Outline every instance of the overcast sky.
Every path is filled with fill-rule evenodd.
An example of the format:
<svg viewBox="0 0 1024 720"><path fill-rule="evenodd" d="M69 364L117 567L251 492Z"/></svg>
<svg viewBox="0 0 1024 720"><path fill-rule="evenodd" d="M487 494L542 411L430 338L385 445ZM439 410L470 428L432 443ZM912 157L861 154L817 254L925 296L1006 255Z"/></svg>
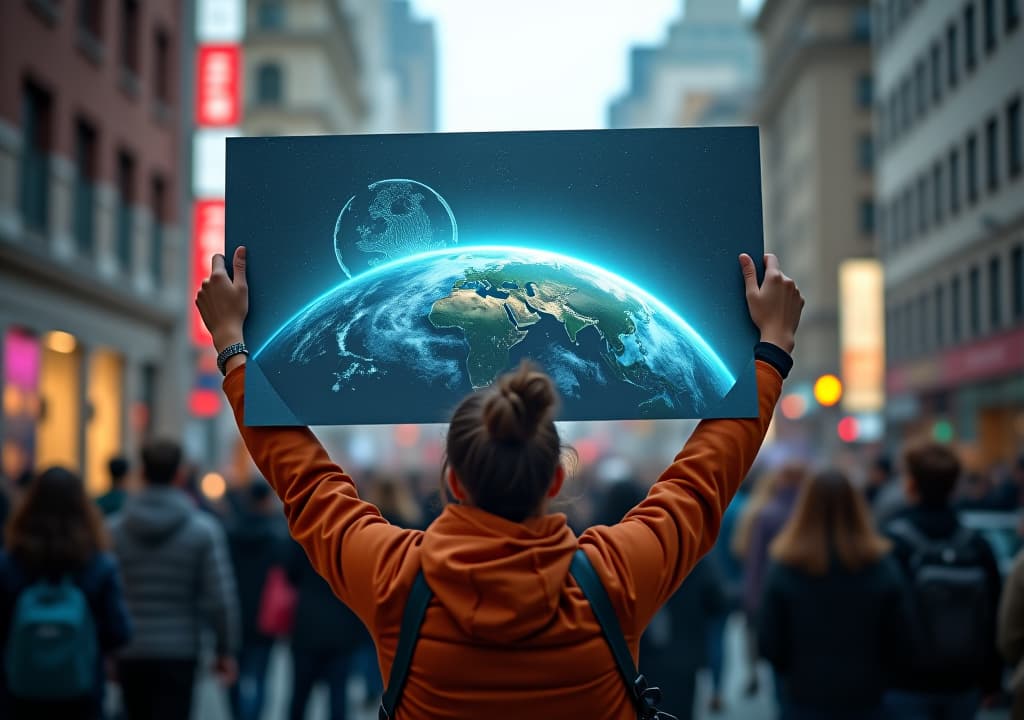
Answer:
<svg viewBox="0 0 1024 720"><path fill-rule="evenodd" d="M608 103L624 91L627 84L629 48L637 44L653 44L662 40L670 22L679 15L683 0L411 0L418 16L434 19L439 47L440 131L599 128L605 126ZM763 0L741 0L745 13L751 17Z"/></svg>

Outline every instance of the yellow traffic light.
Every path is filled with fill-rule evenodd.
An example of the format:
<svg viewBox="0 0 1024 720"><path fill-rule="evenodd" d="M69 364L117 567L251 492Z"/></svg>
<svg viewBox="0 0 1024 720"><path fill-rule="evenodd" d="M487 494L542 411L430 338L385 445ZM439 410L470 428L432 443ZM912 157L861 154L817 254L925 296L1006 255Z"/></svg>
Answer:
<svg viewBox="0 0 1024 720"><path fill-rule="evenodd" d="M836 405L842 397L843 387L839 378L831 374L827 374L818 378L814 383L813 392L815 400L822 406L829 407Z"/></svg>

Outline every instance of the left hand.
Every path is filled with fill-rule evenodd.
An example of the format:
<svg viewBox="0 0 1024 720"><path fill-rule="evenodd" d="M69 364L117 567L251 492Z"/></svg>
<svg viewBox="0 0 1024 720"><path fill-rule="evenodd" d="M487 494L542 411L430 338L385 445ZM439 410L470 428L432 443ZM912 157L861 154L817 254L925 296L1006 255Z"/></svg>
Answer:
<svg viewBox="0 0 1024 720"><path fill-rule="evenodd" d="M248 290L246 276L246 248L242 245L234 252L233 263L233 281L227 275L224 256L220 254L213 255L211 276L203 282L195 301L205 325L211 334L216 348L218 352L235 343L243 342L243 325L248 309Z"/></svg>

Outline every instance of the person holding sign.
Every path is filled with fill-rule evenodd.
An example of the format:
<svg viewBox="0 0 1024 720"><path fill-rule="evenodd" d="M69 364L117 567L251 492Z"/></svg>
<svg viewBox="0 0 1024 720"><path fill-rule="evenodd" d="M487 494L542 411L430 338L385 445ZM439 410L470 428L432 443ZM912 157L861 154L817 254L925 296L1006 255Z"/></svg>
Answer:
<svg viewBox="0 0 1024 720"><path fill-rule="evenodd" d="M655 718L659 693L635 673L639 639L650 620L716 540L723 513L759 451L792 361L790 356L804 301L795 283L781 272L776 256L766 254L764 280L759 284L752 258L740 256L748 308L762 340L755 348L759 411L758 418L704 420L642 501L616 526L596 526L575 537L563 515L546 512L565 480L560 439L554 421L558 396L548 375L527 364L463 399L453 414L447 436L445 479L457 502L449 505L426 531L400 529L388 523L375 506L360 499L350 476L332 462L309 428L245 426L244 421L246 353L242 328L248 309L245 247L238 248L233 257L233 279L228 276L223 255L214 256L212 273L195 300L220 356L226 392L248 451L283 503L290 530L337 596L357 614L373 637L387 686L380 718Z"/></svg>

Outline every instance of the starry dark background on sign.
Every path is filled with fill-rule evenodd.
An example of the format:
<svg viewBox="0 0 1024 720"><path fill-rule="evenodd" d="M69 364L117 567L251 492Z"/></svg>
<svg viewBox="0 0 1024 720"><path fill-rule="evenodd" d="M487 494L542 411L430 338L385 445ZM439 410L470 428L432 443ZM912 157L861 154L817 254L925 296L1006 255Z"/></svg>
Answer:
<svg viewBox="0 0 1024 720"><path fill-rule="evenodd" d="M333 227L344 202L376 180L407 177L430 186L448 202L459 226L459 246L508 245L546 249L598 265L640 286L672 308L702 336L736 377L750 375L751 349L758 337L747 313L737 254L748 251L760 265L763 243L758 135L756 127L728 128L237 138L227 140L227 253L242 243L249 247L250 314L246 326L246 341L257 349L297 311L346 279L334 257Z"/></svg>

